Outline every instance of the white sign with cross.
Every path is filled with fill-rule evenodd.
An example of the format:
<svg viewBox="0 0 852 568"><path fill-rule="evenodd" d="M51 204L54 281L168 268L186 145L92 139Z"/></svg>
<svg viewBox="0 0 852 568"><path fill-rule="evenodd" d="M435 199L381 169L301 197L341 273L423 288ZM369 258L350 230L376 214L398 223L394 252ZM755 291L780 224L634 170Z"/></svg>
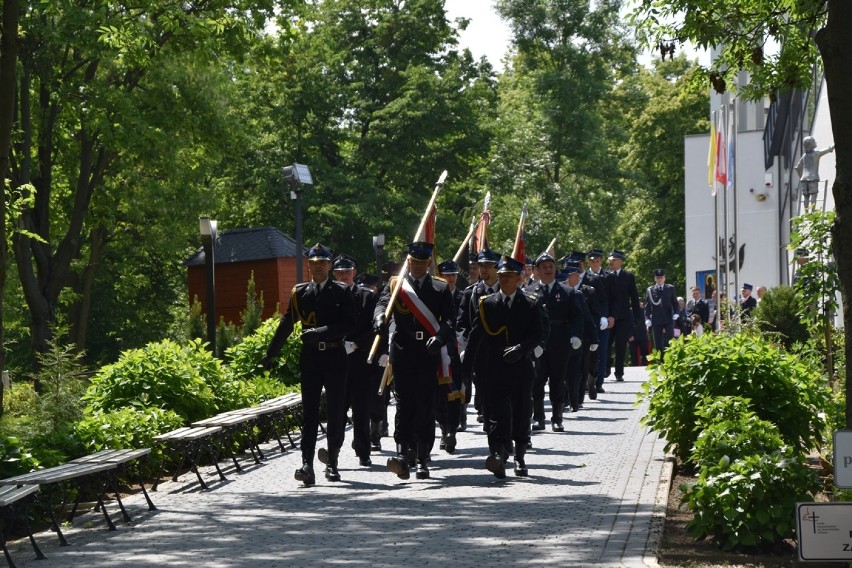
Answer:
<svg viewBox="0 0 852 568"><path fill-rule="evenodd" d="M834 502L830 503L796 503L797 518L798 552L800 561L852 561L852 502Z"/></svg>

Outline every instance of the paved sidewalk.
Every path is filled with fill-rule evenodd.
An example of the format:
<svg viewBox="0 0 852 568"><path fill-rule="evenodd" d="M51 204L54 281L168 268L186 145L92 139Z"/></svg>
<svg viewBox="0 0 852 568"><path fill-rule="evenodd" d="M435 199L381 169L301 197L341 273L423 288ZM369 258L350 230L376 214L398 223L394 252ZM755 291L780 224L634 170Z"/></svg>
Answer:
<svg viewBox="0 0 852 568"><path fill-rule="evenodd" d="M358 566L488 566L505 565L612 566L655 566L670 474L663 452L663 442L639 424L646 407L633 405L646 375L645 368L627 368L624 383L607 382L597 401L586 401L584 410L567 416L565 433L541 432L533 436L534 449L527 456L530 478L495 479L484 467L487 440L475 420L469 420L470 430L459 434L457 453L434 452L430 480L399 480L383 466L393 442L384 438L382 456L374 456L372 469L360 468L347 440L340 461L341 483L327 483L317 461L318 485L308 489L292 478L300 462L299 451L268 451L268 460L239 474L227 467L228 482L211 481L210 491L200 491L192 473L184 474L177 483L165 482L151 496L159 510L149 512L140 494L125 501L134 523L117 522L118 531L106 532L101 514L91 512L78 518L65 534L72 546L60 547L51 531L35 535L48 560L36 561L26 539L10 545L18 567L65 568L104 566L280 567L348 564Z"/></svg>

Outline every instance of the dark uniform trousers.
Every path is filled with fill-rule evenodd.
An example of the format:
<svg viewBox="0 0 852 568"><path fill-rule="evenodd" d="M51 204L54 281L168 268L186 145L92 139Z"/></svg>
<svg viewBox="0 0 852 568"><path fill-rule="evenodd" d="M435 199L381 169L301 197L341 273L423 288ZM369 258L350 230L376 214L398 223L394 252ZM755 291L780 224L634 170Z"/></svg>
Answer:
<svg viewBox="0 0 852 568"><path fill-rule="evenodd" d="M612 284L612 293L610 301L610 316L615 318L615 324L611 331L610 338L610 347L614 345L615 353L615 376L619 379L623 378L625 359L629 338L635 336L635 321L641 317L638 295L634 275L626 270L620 270L618 274L614 271L609 274Z"/></svg>
<svg viewBox="0 0 852 568"><path fill-rule="evenodd" d="M438 371L441 355L428 355L425 344L431 335L404 305L401 299L397 299L393 312L393 316L396 327L390 347L390 361L393 366L394 386L397 402L394 437L399 450L406 450L416 443L419 461L424 459L431 449L435 435L435 400L438 387ZM447 283L427 276L416 295L431 312L440 325L436 335L445 345L454 339L452 298ZM387 286L374 312L374 317L384 313L390 299L391 289Z"/></svg>
<svg viewBox="0 0 852 568"><path fill-rule="evenodd" d="M471 359L466 358L464 365L466 375L474 369L486 386L487 428L490 453L508 454L509 440L514 440L516 452L523 453L529 440L530 431L531 393L535 374L532 358L533 349L541 343L544 332L544 324L541 310L534 300L518 290L509 309L499 301L500 295L496 294L480 299L480 316L474 323L468 347ZM520 344L523 355L518 362L509 363L502 359L505 348Z"/></svg>
<svg viewBox="0 0 852 568"><path fill-rule="evenodd" d="M582 293L584 317L583 336L580 359L574 380L569 382L570 402L573 410L577 411L584 401L587 386L592 383L590 388L594 388L594 380L589 380L593 368L596 379L597 365L597 360L592 357L597 354L597 350L592 353L590 346L598 343L598 323L600 319L600 315L597 298L597 290L591 286L581 285L577 290Z"/></svg>
<svg viewBox="0 0 852 568"><path fill-rule="evenodd" d="M493 294L492 288L481 280L465 289L463 293L456 323L456 329L462 331L465 337L468 338L473 325L478 316L479 302L480 298ZM474 406L478 413L484 416L485 408L485 385L478 380L475 369L472 374L468 373L464 374L465 393L465 403L469 403L475 385L475 395ZM495 282L492 286L496 289L499 285Z"/></svg>
<svg viewBox="0 0 852 568"><path fill-rule="evenodd" d="M282 317L267 351L267 358L276 356L292 332L296 322L302 322L303 332L314 327L317 331L309 342L304 340L299 360L301 392L304 424L301 445L303 460L307 462L313 461L319 424L320 406L323 387L326 393L328 423L327 436L329 453L335 461L343 442L346 418L345 395L348 363L343 341L345 336L355 330L355 305L346 287L329 279L323 284L322 291L318 293L314 283L301 283L294 287L286 313Z"/></svg>
<svg viewBox="0 0 852 568"><path fill-rule="evenodd" d="M654 286L649 287L646 292L646 301L644 310L645 318L651 321L653 344L655 349L664 354L669 342L673 337L674 328L673 315L680 313L675 288L671 285L665 284L660 287Z"/></svg>
<svg viewBox="0 0 852 568"><path fill-rule="evenodd" d="M537 296L546 314L546 325L548 329L544 352L536 363L536 377L534 381L532 396L533 404L532 418L537 421L544 421L544 399L545 385L549 385L549 396L552 408L552 419L554 423L561 423L563 410L568 392L569 367L573 362L572 375L580 372L581 350L573 349L570 340L574 336L582 339L584 321L580 294L555 281L547 294L544 284L538 283L524 289L526 293Z"/></svg>
<svg viewBox="0 0 852 568"><path fill-rule="evenodd" d="M376 364L368 364L366 360L374 337L372 322L375 306L378 300L378 295L366 289L355 287L350 290L356 307L356 329L347 338L358 346L348 357L347 401L352 410L353 438L352 446L359 458L367 458L370 454L370 426L372 398L378 398L376 394L381 376L381 370Z"/></svg>

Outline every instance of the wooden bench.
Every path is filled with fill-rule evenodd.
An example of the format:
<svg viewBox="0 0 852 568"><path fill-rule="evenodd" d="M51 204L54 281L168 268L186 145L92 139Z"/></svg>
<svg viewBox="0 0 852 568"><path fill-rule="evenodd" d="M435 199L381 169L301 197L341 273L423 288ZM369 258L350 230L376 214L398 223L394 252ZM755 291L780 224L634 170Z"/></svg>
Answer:
<svg viewBox="0 0 852 568"><path fill-rule="evenodd" d="M118 490L118 480L117 475L124 472L128 469L130 463L150 455L151 448L142 448L140 449L118 449L116 450L108 449L73 460L69 463L82 464L92 464L103 463L116 465L116 470L109 470L109 474L113 480L118 503L124 518L127 522L132 522L121 501ZM146 489L141 474L137 480L147 503L149 510L157 510L152 501Z"/></svg>
<svg viewBox="0 0 852 568"><path fill-rule="evenodd" d="M201 457L205 452L209 455L219 476L222 481L228 481L218 465L219 451L218 437L222 430L222 426L210 426L208 427L184 427L153 437L156 441L164 445L166 449L179 452L180 456L179 464L171 480L176 482L184 464L188 458L192 470L196 475L203 490L209 489L198 469L198 464ZM162 468L151 490L156 490L163 472Z"/></svg>
<svg viewBox="0 0 852 568"><path fill-rule="evenodd" d="M265 459L254 431L254 426L258 418L253 414L241 410L222 413L212 417L194 422L192 426L197 428L206 427L221 427L222 445L227 451L234 464L236 471L241 472L242 468L233 449L233 444L237 436L242 435L246 436L249 441L248 447L255 462L260 464L260 460Z"/></svg>
<svg viewBox="0 0 852 568"><path fill-rule="evenodd" d="M114 481L115 477L109 473L117 469L118 465L114 463L69 463L36 471L6 479L0 480L0 486L42 486L42 493L53 485L62 485L62 499L59 508L60 516L66 505L71 481L75 481L80 489L86 480L92 480L97 483L97 509L101 510L110 531L117 530L104 504L104 497L110 484ZM52 504L48 500L45 504L61 545L68 546L67 541L62 533ZM78 490L71 516L75 513L81 497L81 491ZM116 494L119 499L116 486Z"/></svg>
<svg viewBox="0 0 852 568"><path fill-rule="evenodd" d="M39 489L39 485L29 485L19 486L12 485L0 487L0 543L9 568L14 568L15 564L7 547L3 524L4 518L9 520L9 533L13 529L15 520L19 517L23 518L26 530L37 559L45 559L44 555L37 545L30 528L27 509L29 504L34 498Z"/></svg>

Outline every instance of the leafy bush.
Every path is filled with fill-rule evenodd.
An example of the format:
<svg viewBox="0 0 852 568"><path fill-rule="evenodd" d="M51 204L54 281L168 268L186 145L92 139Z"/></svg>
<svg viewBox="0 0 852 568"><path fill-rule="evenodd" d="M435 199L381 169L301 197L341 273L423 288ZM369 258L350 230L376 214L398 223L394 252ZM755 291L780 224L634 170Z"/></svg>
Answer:
<svg viewBox="0 0 852 568"><path fill-rule="evenodd" d="M755 313L758 325L762 330L780 333L784 346L790 348L795 342L804 343L810 339L810 334L805 324L800 321L798 300L794 288L789 286L780 286L767 290Z"/></svg>
<svg viewBox="0 0 852 568"><path fill-rule="evenodd" d="M820 413L828 403L829 391L822 383L820 375L807 361L786 353L755 334L741 333L731 335L722 333L692 336L686 341L674 341L667 350L665 360L652 363L650 379L643 386L641 397L649 401L649 409L642 421L667 440L667 448L683 461L688 461L698 435L696 411L705 399L723 396L739 396L752 401L752 409L759 418L774 423L786 443L799 450L814 448L822 441L825 425Z"/></svg>
<svg viewBox="0 0 852 568"><path fill-rule="evenodd" d="M27 473L36 469L40 466L39 462L33 455L29 449L25 448L17 437L4 435L0 435L0 478L6 478Z"/></svg>
<svg viewBox="0 0 852 568"><path fill-rule="evenodd" d="M276 330L280 318L270 318L263 322L255 333L247 337L239 344L228 349L227 354L230 361L229 370L233 377L247 381L264 373L261 362ZM292 334L285 344L273 367L269 372L270 376L286 385L294 385L299 384L298 360L301 349L301 324L297 323Z"/></svg>
<svg viewBox="0 0 852 568"><path fill-rule="evenodd" d="M695 516L686 526L691 535L697 538L709 536L723 549L761 546L792 536L795 528L795 502L810 501L821 486L817 473L806 465L804 458L790 448L786 447L767 455L752 455L733 462L724 459L715 467L703 467L697 483L680 487L684 495L683 499Z"/></svg>
<svg viewBox="0 0 852 568"><path fill-rule="evenodd" d="M732 462L751 455L766 455L783 447L784 442L776 426L770 422L759 419L751 409L751 401L740 397L722 397L715 400L705 400L697 410L699 433L690 460L701 467L712 467L725 460Z"/></svg>
<svg viewBox="0 0 852 568"><path fill-rule="evenodd" d="M187 347L182 347L169 339L158 343L150 343L143 348L124 351L116 363L103 367L92 380L84 398L88 404L87 413L92 414L99 410L107 412L121 409L126 406L142 409L157 407L174 411L188 423L211 416L218 411L217 396L225 396L232 385L224 378L220 364L204 349L201 340L191 341Z"/></svg>

